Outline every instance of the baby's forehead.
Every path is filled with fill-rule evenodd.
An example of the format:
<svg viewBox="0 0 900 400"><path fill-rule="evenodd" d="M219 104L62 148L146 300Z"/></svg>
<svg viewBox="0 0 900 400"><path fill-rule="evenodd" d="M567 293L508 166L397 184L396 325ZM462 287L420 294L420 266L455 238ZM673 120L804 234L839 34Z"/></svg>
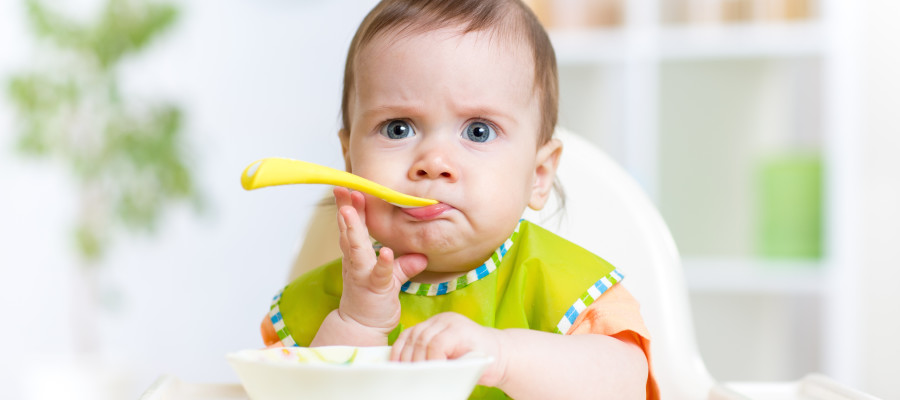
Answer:
<svg viewBox="0 0 900 400"><path fill-rule="evenodd" d="M503 81L515 81L518 86L526 82L532 90L535 86L533 53L525 41L500 35L495 32L483 30L466 32L461 27L445 27L428 30L387 32L374 38L357 52L354 72L359 80L408 73L410 65L414 73L419 73L423 67L429 70L424 72L438 79L458 72L467 71L474 75L487 74L490 70L503 69L505 78L496 82L499 85L511 83ZM413 67L421 64L420 70ZM386 68L391 64L395 69ZM426 59L431 62L419 62ZM376 76L369 76L374 72Z"/></svg>
<svg viewBox="0 0 900 400"><path fill-rule="evenodd" d="M495 32L483 30L467 32L460 27L445 27L431 30L403 30L388 32L373 38L366 46L360 49L354 67L358 81L376 81L388 77L404 80L419 75L428 75L435 83L463 75L476 79L482 75L494 75L497 79L489 82L491 87L515 85L532 92L536 85L534 59L530 48L525 41L499 35Z"/></svg>
<svg viewBox="0 0 900 400"><path fill-rule="evenodd" d="M425 41L444 40L458 38L464 36L473 38L477 41L487 43L498 51L527 53L530 57L533 52L529 42L521 35L497 27L475 30L466 30L466 26L461 24L436 27L428 27L408 25L394 27L380 32L375 35L359 49L361 53L369 49L379 51L405 40Z"/></svg>

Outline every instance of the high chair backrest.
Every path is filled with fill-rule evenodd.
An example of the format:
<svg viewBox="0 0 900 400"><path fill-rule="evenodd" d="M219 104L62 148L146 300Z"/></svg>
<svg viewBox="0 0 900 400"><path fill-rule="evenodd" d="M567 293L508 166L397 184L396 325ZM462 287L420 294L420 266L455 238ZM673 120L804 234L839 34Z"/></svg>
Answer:
<svg viewBox="0 0 900 400"><path fill-rule="evenodd" d="M688 300L687 289L678 251L668 228L655 206L635 180L610 157L596 146L579 136L558 128L555 136L563 142L563 153L557 173L565 194L565 207L558 213L555 196L551 196L551 202L541 212L527 211L525 217L604 258L619 269L626 278L621 282L640 302L643 316L651 335L651 355L654 372L663 399L705 399L714 383L701 358L696 345Z"/></svg>
<svg viewBox="0 0 900 400"><path fill-rule="evenodd" d="M558 128L555 136L563 142L563 155L559 165L558 176L565 193L565 207L560 211L554 195L542 212L527 211L525 217L604 258L626 275L622 283L641 303L643 317L651 333L651 358L662 396L666 399L705 399L714 383L705 367L696 346L687 295L687 290L678 252L668 228L655 207L637 183L613 160L597 147L577 135ZM334 206L320 206L311 219L300 253L291 271L290 280L308 270L340 256Z"/></svg>

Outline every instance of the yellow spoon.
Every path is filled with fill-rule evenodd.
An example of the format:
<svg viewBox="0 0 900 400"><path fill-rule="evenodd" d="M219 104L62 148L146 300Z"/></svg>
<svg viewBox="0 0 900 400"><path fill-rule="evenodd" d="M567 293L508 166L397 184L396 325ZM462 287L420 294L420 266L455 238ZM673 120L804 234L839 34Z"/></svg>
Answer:
<svg viewBox="0 0 900 400"><path fill-rule="evenodd" d="M437 204L437 200L420 198L395 191L384 186L344 171L339 170L308 162L284 158L264 158L250 164L242 173L241 182L244 189L249 190L276 185L295 184L330 184L364 192L401 207L420 207Z"/></svg>

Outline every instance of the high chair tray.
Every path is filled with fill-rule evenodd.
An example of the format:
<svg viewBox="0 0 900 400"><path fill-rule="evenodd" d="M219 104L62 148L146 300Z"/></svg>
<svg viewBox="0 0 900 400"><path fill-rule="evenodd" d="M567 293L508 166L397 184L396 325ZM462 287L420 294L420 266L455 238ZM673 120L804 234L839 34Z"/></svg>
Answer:
<svg viewBox="0 0 900 400"><path fill-rule="evenodd" d="M811 374L796 382L774 383L730 383L717 385L710 391L709 400L839 400L880 400L875 397L844 386L821 375ZM250 400L243 388L240 384L230 384L188 383L172 376L165 375L161 377L142 394L139 400Z"/></svg>
<svg viewBox="0 0 900 400"><path fill-rule="evenodd" d="M228 384L190 383L184 382L177 378L172 376L165 375L161 377L148 388L141 396L139 400L250 400L243 388L240 384Z"/></svg>

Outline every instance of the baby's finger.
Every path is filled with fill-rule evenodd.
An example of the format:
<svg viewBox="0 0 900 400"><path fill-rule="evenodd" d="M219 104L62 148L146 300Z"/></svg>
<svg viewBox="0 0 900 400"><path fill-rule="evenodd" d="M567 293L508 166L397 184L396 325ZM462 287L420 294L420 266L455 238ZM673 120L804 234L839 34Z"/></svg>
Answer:
<svg viewBox="0 0 900 400"><path fill-rule="evenodd" d="M397 351L396 361L404 362L408 362L412 360L414 349L415 338L417 331L422 328L417 325L402 332L401 334L395 342L394 347Z"/></svg>
<svg viewBox="0 0 900 400"><path fill-rule="evenodd" d="M352 206L356 209L359 216L361 220L365 223L366 219L365 206L366 199L362 192L357 192L353 191L355 192L350 192L350 198Z"/></svg>
<svg viewBox="0 0 900 400"><path fill-rule="evenodd" d="M349 253L349 244L347 238L347 225L342 214L339 211L336 216L339 230L339 245L343 255Z"/></svg>
<svg viewBox="0 0 900 400"><path fill-rule="evenodd" d="M439 320L429 319L410 328L401 332L394 344L391 354L391 359L395 361L406 362L429 360L429 348L434 337L438 335L447 328L446 324ZM446 359L446 356L440 355L440 349L436 349L432 352L434 359Z"/></svg>
<svg viewBox="0 0 900 400"><path fill-rule="evenodd" d="M394 275L401 284L404 283L414 276L424 271L427 266L427 258L424 254L412 253L395 258L395 262L396 266L393 270Z"/></svg>
<svg viewBox="0 0 900 400"><path fill-rule="evenodd" d="M347 239L347 224L342 214L339 211L336 215L337 223L339 230L340 247L343 253L347 253L349 249ZM351 204L350 193L348 189L341 187L335 187L333 190L335 201L338 211L343 207Z"/></svg>
<svg viewBox="0 0 900 400"><path fill-rule="evenodd" d="M370 276L371 282L374 288L379 288L385 290L390 289L394 273L394 260L393 251L387 247L382 247L378 255L376 263Z"/></svg>
<svg viewBox="0 0 900 400"><path fill-rule="evenodd" d="M368 234L367 228L359 216L355 208L351 206L344 206L339 209L339 214L343 217L344 229L344 233L348 240L351 251L361 249L368 250L372 249Z"/></svg>
<svg viewBox="0 0 900 400"><path fill-rule="evenodd" d="M355 209L351 206L345 206L338 210L345 226L342 233L342 240L346 239L346 243L342 249L345 259L349 261L354 270L368 274L375 263L375 253L370 242L367 229L365 225L360 219Z"/></svg>
<svg viewBox="0 0 900 400"><path fill-rule="evenodd" d="M392 345L389 360L394 362L399 361L404 347L406 345L407 339L412 329L407 329L402 331Z"/></svg>
<svg viewBox="0 0 900 400"><path fill-rule="evenodd" d="M347 205L352 205L351 196L351 191L346 188L337 186L333 188L333 193L335 200L337 208L340 208Z"/></svg>
<svg viewBox="0 0 900 400"><path fill-rule="evenodd" d="M418 334L413 345L412 361L439 360L447 360L446 348L448 336L444 333L449 327L445 324L438 322L429 325Z"/></svg>

